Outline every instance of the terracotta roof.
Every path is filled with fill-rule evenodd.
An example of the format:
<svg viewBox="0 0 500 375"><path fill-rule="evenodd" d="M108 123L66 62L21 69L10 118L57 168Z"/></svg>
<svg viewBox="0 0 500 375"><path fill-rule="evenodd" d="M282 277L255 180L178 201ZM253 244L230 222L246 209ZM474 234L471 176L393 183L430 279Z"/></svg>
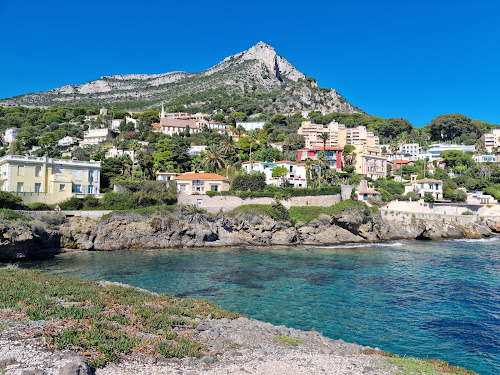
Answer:
<svg viewBox="0 0 500 375"><path fill-rule="evenodd" d="M280 161L274 162L274 164L283 163L296 164L298 163L291 161L284 160Z"/></svg>
<svg viewBox="0 0 500 375"><path fill-rule="evenodd" d="M357 191L357 193L362 194L379 194L381 193L375 190L368 190L366 191Z"/></svg>
<svg viewBox="0 0 500 375"><path fill-rule="evenodd" d="M411 161L405 160L391 160L393 161L389 161L389 163L393 163L396 162L398 164L407 164Z"/></svg>
<svg viewBox="0 0 500 375"><path fill-rule="evenodd" d="M175 127L184 128L188 125L191 128L197 128L196 122L191 120L183 119L171 119L161 118L160 121L161 126Z"/></svg>
<svg viewBox="0 0 500 375"><path fill-rule="evenodd" d="M229 180L229 178L224 177L214 173L200 173L190 172L174 177L177 179L185 179L202 180L200 179L207 180Z"/></svg>
<svg viewBox="0 0 500 375"><path fill-rule="evenodd" d="M161 125L158 123L152 123L151 126L159 128L161 128Z"/></svg>

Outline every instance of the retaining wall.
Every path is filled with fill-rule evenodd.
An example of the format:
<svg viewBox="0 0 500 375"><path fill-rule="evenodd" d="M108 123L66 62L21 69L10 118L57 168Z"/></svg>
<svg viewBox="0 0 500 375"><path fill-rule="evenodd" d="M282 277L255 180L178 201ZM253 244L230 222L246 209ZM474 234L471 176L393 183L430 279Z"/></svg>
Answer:
<svg viewBox="0 0 500 375"><path fill-rule="evenodd" d="M269 205L276 201L274 198L263 197L255 198L242 198L234 196L215 196L211 197L207 195L193 195L179 194L178 199L179 204L189 205L194 204L210 212L217 212L221 210L225 212L233 209L242 205L255 204L262 204ZM324 195L320 196L314 196L292 197L286 201L282 201L282 203L287 209L293 206L315 206L328 207L340 202L340 195Z"/></svg>
<svg viewBox="0 0 500 375"><path fill-rule="evenodd" d="M381 209L381 214L385 219L399 222L413 219L436 220L456 224L463 226L473 222L479 221L481 219L476 215L449 215L433 213L423 213L404 211L400 211L388 209Z"/></svg>

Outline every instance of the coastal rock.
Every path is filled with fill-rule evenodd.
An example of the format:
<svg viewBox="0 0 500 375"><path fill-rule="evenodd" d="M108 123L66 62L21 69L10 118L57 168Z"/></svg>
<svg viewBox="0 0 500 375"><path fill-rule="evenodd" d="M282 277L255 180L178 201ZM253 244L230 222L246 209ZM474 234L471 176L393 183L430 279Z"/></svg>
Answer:
<svg viewBox="0 0 500 375"><path fill-rule="evenodd" d="M60 375L91 375L95 374L95 371L84 361L79 358L76 358L62 367L60 370Z"/></svg>
<svg viewBox="0 0 500 375"><path fill-rule="evenodd" d="M497 233L500 233L500 217L496 218L490 218L486 220L486 225L493 231Z"/></svg>

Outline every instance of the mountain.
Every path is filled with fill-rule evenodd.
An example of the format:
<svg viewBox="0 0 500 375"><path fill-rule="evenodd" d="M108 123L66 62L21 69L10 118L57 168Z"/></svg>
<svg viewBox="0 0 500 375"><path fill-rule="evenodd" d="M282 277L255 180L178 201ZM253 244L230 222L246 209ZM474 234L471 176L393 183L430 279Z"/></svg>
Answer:
<svg viewBox="0 0 500 375"><path fill-rule="evenodd" d="M238 110L249 114L282 112L287 113L316 110L328 112L339 112L350 113L363 111L349 103L333 89L319 88L314 78L308 78L287 60L276 53L273 47L260 41L248 50L228 57L218 64L200 73L189 73L181 71L159 74L135 74L104 76L97 80L77 85L67 85L48 91L27 94L0 100L0 106L43 106L50 107L63 105L76 106L92 106L113 105L117 108L131 110L139 110L156 107L162 104L167 106L184 105L189 108L209 112L221 108L227 111Z"/></svg>

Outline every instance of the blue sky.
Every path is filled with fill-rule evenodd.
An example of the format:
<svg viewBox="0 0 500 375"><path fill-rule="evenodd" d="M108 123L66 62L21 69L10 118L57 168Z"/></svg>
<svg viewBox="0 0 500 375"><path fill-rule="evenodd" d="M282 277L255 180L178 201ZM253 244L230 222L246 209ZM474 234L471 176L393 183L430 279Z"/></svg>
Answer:
<svg viewBox="0 0 500 375"><path fill-rule="evenodd" d="M0 66L0 98L51 89L62 85L83 83L107 75L131 73L162 73L176 70L201 71L217 63L227 56L244 50L261 40L268 43L306 75L316 78L320 86L334 88L353 104L372 114L384 117L405 117L416 126L423 126L439 114L458 113L500 125L500 33L498 23L500 1L426 1L343 0L319 1L188 1L45 1L0 0L0 32L2 36Z"/></svg>

